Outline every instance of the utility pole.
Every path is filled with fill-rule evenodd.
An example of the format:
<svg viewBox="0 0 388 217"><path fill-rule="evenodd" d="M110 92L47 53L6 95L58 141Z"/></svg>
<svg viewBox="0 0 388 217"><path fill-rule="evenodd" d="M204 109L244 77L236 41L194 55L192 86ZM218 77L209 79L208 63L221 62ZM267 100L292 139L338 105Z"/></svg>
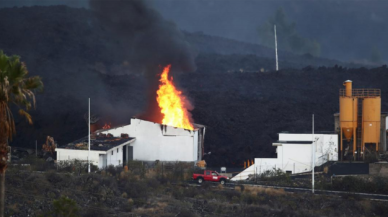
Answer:
<svg viewBox="0 0 388 217"><path fill-rule="evenodd" d="M90 142L91 144L90 139L90 99L89 97L88 104L88 111L89 115L88 116L88 173L90 173Z"/></svg>
<svg viewBox="0 0 388 217"><path fill-rule="evenodd" d="M315 146L314 129L314 113L312 116L312 193L314 193L314 175L315 159Z"/></svg>
<svg viewBox="0 0 388 217"><path fill-rule="evenodd" d="M280 70L279 69L278 64L278 59L277 44L277 36L276 29L276 25L274 25L274 30L275 44L275 48L276 62L276 71Z"/></svg>

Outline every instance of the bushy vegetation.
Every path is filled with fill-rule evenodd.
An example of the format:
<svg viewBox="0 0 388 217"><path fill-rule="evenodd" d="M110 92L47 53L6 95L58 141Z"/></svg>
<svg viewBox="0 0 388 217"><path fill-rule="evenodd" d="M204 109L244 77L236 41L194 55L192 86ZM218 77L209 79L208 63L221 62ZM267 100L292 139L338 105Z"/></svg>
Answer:
<svg viewBox="0 0 388 217"><path fill-rule="evenodd" d="M291 183L291 179L289 174L285 173L285 172L278 168L274 168L271 170L267 170L260 174L258 178L260 178L257 180L266 181L274 181L279 182L283 184L289 184Z"/></svg>
<svg viewBox="0 0 388 217"><path fill-rule="evenodd" d="M194 168L189 164L179 162L166 164L146 165L145 163L133 161L128 163L125 167L110 167L96 173L89 174L83 173L79 174L71 170L58 172L54 170L42 171L37 172L32 170L9 170L7 181L10 187L7 196L7 214L14 216L62 216L64 210L73 211L74 216L109 216L113 213L125 216L131 215L138 216L283 216L323 216L360 215L369 216L374 213L383 217L388 207L386 203L378 202L369 203L369 201L358 199L353 195L346 197L333 197L318 195L313 195L309 193L291 194L279 189L256 187L241 185L232 188L228 186L216 185L206 182L199 187L184 181L191 179L191 174ZM268 182L288 184L294 182L288 175L279 170L274 169L265 173L259 178ZM374 181L380 191L386 184L383 179ZM335 180L332 186L340 186L339 180ZM336 209L339 203L345 209ZM347 183L356 182L353 180L344 181ZM20 206L16 204L28 204L28 206Z"/></svg>
<svg viewBox="0 0 388 217"><path fill-rule="evenodd" d="M368 177L346 176L344 177L337 177L333 179L332 188L334 190L346 191L355 192L373 193L380 194L388 194L388 179L385 177L378 176L372 177Z"/></svg>

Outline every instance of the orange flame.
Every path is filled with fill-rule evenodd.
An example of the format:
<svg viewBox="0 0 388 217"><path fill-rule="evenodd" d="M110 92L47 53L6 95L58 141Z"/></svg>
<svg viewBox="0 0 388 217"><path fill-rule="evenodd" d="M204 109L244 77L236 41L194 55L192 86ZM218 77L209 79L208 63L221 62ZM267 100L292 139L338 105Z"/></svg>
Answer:
<svg viewBox="0 0 388 217"><path fill-rule="evenodd" d="M107 124L106 122L105 125L101 128L104 129L110 129L111 127L111 123Z"/></svg>
<svg viewBox="0 0 388 217"><path fill-rule="evenodd" d="M161 109L161 113L165 116L162 121L163 124L181 128L192 130L193 126L190 121L187 109L184 104L185 98L182 94L182 92L177 90L172 82L173 78L169 81L168 76L170 70L171 64L165 67L161 76L159 88L157 91L157 101Z"/></svg>

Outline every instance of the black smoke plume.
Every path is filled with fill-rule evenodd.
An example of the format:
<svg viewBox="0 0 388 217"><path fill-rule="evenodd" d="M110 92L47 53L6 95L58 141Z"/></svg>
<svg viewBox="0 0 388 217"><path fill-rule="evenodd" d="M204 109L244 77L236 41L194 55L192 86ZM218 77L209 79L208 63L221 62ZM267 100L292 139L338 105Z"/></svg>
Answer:
<svg viewBox="0 0 388 217"><path fill-rule="evenodd" d="M156 91L158 88L158 83L159 75L165 65L172 64L171 73L194 71L196 67L194 61L195 56L189 44L174 23L165 20L158 12L151 8L143 0L89 0L90 7L103 27L109 29L112 33L119 37L123 44L123 48L126 52L126 56L122 58L128 63L131 70L144 74L149 82L148 95L149 102L147 111L140 117L156 122L160 122L162 117L156 101Z"/></svg>

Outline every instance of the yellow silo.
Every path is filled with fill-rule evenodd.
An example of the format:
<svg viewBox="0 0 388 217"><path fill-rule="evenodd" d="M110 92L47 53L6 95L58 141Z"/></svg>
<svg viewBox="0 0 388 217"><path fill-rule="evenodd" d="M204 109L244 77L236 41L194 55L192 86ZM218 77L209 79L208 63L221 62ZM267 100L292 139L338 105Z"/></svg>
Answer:
<svg viewBox="0 0 388 217"><path fill-rule="evenodd" d="M352 86L352 81L348 80L344 82L345 90L340 90L340 123L341 133L340 137L341 139L340 144L341 156L341 160L344 155L344 149L346 149L348 153L355 155L356 147L356 130L357 126L358 104L358 98L354 97L352 91L353 93ZM344 143L344 139L346 139L346 146Z"/></svg>
<svg viewBox="0 0 388 217"><path fill-rule="evenodd" d="M362 113L363 119L362 118L363 123L362 140L362 150L364 153L365 147L365 145L371 146L377 151L378 151L380 140L380 134L381 106L381 97L379 96L373 96L373 95L367 98L364 98L363 103L363 109Z"/></svg>
<svg viewBox="0 0 388 217"><path fill-rule="evenodd" d="M353 155L353 160L361 160L361 158L365 158L365 154L379 151L380 138L381 100L381 90L377 89L352 89L352 81L348 80L344 82L345 89L340 89L340 113L339 117L340 133L340 154L341 161L344 157L350 160L349 155ZM358 107L362 110L359 115Z"/></svg>

